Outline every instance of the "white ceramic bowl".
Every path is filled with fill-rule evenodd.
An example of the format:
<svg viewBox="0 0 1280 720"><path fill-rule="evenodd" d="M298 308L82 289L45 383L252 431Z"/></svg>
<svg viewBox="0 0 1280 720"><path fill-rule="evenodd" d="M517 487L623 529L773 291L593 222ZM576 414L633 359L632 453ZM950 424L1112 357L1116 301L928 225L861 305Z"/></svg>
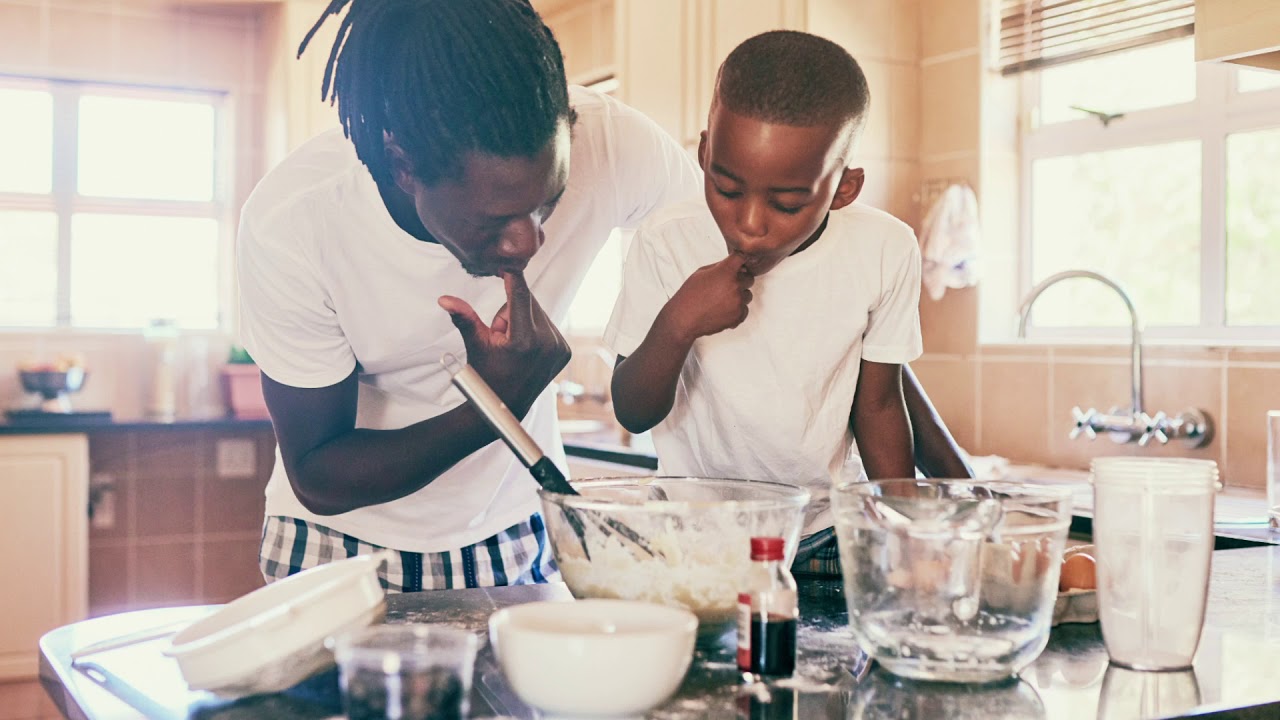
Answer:
<svg viewBox="0 0 1280 720"><path fill-rule="evenodd" d="M206 690L227 698L281 691L333 665L333 653L324 646L328 636L370 625L385 618L385 594L376 573L383 558L377 554L338 561L313 568L263 587L237 599L178 633L165 653L175 659L191 690Z"/></svg>
<svg viewBox="0 0 1280 720"><path fill-rule="evenodd" d="M596 599L570 602L539 602L502 609L490 617L490 640L509 683L522 700L548 715L568 717L616 718L638 716L667 700L678 689L690 665L697 633L698 619L687 610L633 601Z"/></svg>

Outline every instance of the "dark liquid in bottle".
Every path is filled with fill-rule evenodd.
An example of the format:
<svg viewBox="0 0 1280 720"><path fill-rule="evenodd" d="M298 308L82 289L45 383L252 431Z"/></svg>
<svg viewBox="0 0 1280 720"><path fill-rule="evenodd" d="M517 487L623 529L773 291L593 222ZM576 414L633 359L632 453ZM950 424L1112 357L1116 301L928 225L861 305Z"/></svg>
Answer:
<svg viewBox="0 0 1280 720"><path fill-rule="evenodd" d="M758 617L752 617L751 630L751 672L764 677L789 677L794 673L796 660L797 619L774 616Z"/></svg>

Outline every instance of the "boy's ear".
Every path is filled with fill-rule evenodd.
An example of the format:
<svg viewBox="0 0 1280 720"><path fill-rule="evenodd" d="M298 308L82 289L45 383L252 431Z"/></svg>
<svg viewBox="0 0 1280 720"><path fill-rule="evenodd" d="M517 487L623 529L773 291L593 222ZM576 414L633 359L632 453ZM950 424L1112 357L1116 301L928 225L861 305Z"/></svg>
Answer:
<svg viewBox="0 0 1280 720"><path fill-rule="evenodd" d="M851 204L856 200L864 186L865 180L865 173L863 168L845 168L836 190L831 206L831 210L839 210Z"/></svg>
<svg viewBox="0 0 1280 720"><path fill-rule="evenodd" d="M393 179L399 189L411 196L415 195L418 182L413 173L413 166L407 155L389 134L384 136L384 146Z"/></svg>
<svg viewBox="0 0 1280 720"><path fill-rule="evenodd" d="M700 137L697 154L699 166L703 170L704 174L707 172L707 164L706 159L708 134L706 130L704 130L700 133Z"/></svg>

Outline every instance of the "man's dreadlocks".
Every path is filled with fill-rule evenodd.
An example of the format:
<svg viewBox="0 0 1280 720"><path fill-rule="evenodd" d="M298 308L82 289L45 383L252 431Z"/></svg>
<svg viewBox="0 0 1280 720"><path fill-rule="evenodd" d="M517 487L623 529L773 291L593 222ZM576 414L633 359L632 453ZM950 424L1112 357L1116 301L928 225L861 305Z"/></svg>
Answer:
<svg viewBox="0 0 1280 720"><path fill-rule="evenodd" d="M419 181L429 184L458 175L465 154L474 151L506 157L532 157L553 138L560 121L573 121L561 51L552 33L527 0L333 0L299 46L299 56L329 17L346 9L327 63L321 98L337 105L344 130L355 146L358 156L380 184L392 180L383 137L389 136L405 152Z"/></svg>

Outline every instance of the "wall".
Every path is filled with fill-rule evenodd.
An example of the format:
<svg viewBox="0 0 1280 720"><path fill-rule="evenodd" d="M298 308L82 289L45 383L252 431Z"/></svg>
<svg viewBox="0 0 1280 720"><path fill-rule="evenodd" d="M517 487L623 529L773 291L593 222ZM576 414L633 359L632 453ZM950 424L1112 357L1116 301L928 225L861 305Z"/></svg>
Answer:
<svg viewBox="0 0 1280 720"><path fill-rule="evenodd" d="M264 584L256 562L264 512L263 490L274 463L274 436L271 430L158 429L142 431L101 431L90 434L90 466L94 484L110 487L113 521L110 529L91 526L89 556L89 603L91 616L149 607L227 602ZM256 472L250 477L219 478L215 471L215 443L222 438L244 438L256 444Z"/></svg>
<svg viewBox="0 0 1280 720"><path fill-rule="evenodd" d="M278 164L287 154L312 137L339 126L336 106L321 99L325 71L342 17L329 17L299 58L297 53L301 42L328 7L328 0L287 0L266 5L261 12L263 30L258 50L258 65L265 90L265 102L258 122L265 128L263 151L264 171Z"/></svg>
<svg viewBox="0 0 1280 720"><path fill-rule="evenodd" d="M922 76L920 64L922 2L918 0L808 0L805 30L838 42L856 58L866 74L872 98L869 117L855 156L855 163L865 168L867 181L859 201L885 210L917 227L921 212L917 196L920 178Z"/></svg>
<svg viewBox="0 0 1280 720"><path fill-rule="evenodd" d="M1118 446L1105 439L1068 441L1072 405L1106 410L1128 398L1128 348L1097 345L986 345L979 343L979 321L1012 324L1017 217L1016 194L1016 120L1010 84L984 68L982 50L984 0L923 0L921 7L921 85L922 89L920 159L922 180L956 178L965 180L978 190L982 207L984 276L980 288L949 292L937 303L925 297L921 306L926 355L913 366L960 443L975 452L1064 467L1085 468L1093 456L1115 454L1193 455L1218 460L1228 485L1262 487L1265 464L1265 410L1279 406L1271 389L1280 387L1280 351L1167 346L1150 348L1146 368L1146 406L1172 414L1189 407L1204 407L1218 423L1218 436L1208 448L1190 452L1180 445L1139 450L1136 446Z"/></svg>
<svg viewBox="0 0 1280 720"><path fill-rule="evenodd" d="M241 205L265 169L263 119L267 104L264 41L265 24L259 6L174 7L152 0L0 0L0 73L30 76L218 90L228 93L233 135L230 139L235 168L229 200L228 232L233 232ZM79 351L86 356L90 376L82 393L74 399L84 409L112 408L118 417L142 416L148 394L149 352L137 334L0 333L0 405L11 407L23 397L14 368L20 361ZM215 367L224 358L231 337L215 334L189 339L184 346L191 393L181 393L180 412L198 414L220 412ZM225 299L232 306L232 256L229 243L223 258Z"/></svg>
<svg viewBox="0 0 1280 720"><path fill-rule="evenodd" d="M548 27L552 30L560 46L564 57L566 76L571 84L589 84L614 74L614 0L584 0L542 10L543 3L535 3Z"/></svg>

